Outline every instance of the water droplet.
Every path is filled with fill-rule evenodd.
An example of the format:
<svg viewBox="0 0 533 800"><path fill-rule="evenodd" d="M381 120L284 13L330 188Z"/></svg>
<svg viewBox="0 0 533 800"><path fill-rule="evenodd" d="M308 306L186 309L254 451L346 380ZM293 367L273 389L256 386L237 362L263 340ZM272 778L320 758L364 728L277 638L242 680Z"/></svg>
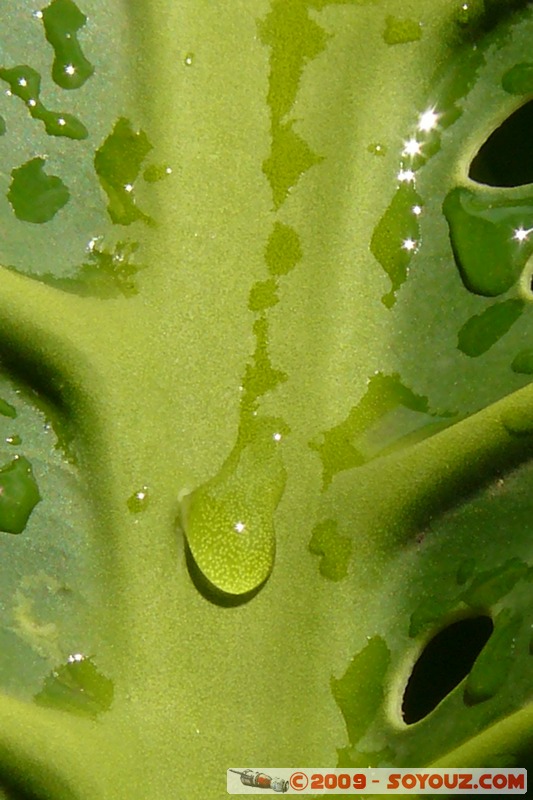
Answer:
<svg viewBox="0 0 533 800"><path fill-rule="evenodd" d="M193 53L189 53L185 56L184 60L184 64L187 66L191 66L193 63L194 59L194 55Z"/></svg>
<svg viewBox="0 0 533 800"><path fill-rule="evenodd" d="M415 137L411 137L410 139L404 142L404 147L401 155L407 156L413 158L416 156L421 154L422 150L422 143Z"/></svg>
<svg viewBox="0 0 533 800"><path fill-rule="evenodd" d="M533 204L527 200L497 200L493 193L475 192L461 187L452 190L445 199L443 209L448 223L451 243L458 268L464 284L471 292L488 297L494 297L506 292L517 282L533 251L533 242L527 243L528 230L522 223L533 216Z"/></svg>
<svg viewBox="0 0 533 800"><path fill-rule="evenodd" d="M40 706L67 712L94 719L101 713L109 709L113 701L114 689L112 681L100 672L93 662L92 658L86 657L80 653L76 653L68 657L67 663L60 666L53 670L45 680L42 688L34 697L35 702Z"/></svg>
<svg viewBox="0 0 533 800"><path fill-rule="evenodd" d="M47 40L53 47L55 55L52 70L53 79L62 89L79 89L94 74L94 67L85 56L77 37L77 33L85 26L87 19L72 0L53 0L41 13Z"/></svg>
<svg viewBox="0 0 533 800"><path fill-rule="evenodd" d="M428 109L420 114L417 127L420 132L428 133L436 128L439 122L439 115L434 107Z"/></svg>
<svg viewBox="0 0 533 800"><path fill-rule="evenodd" d="M456 16L456 20L459 25L464 26L469 25L472 20L473 16L473 12L470 2L461 2L459 9Z"/></svg>
<svg viewBox="0 0 533 800"><path fill-rule="evenodd" d="M386 20L386 26L383 35L384 41L389 45L394 45L412 42L419 40L422 36L422 30L421 23L414 20L388 16Z"/></svg>
<svg viewBox="0 0 533 800"><path fill-rule="evenodd" d="M465 699L467 703L472 704L483 702L490 699L501 690L507 680L515 659L516 642L522 623L521 615L507 608L501 611L494 621L494 631L478 657L468 677L465 688Z"/></svg>
<svg viewBox="0 0 533 800"><path fill-rule="evenodd" d="M26 458L16 456L12 461L0 469L0 531L15 534L21 534L26 527L29 518L34 508L41 499L36 481L33 474L30 462Z"/></svg>
<svg viewBox="0 0 533 800"><path fill-rule="evenodd" d="M372 143L367 147L368 152L374 155L379 156L385 156L387 152L386 146L380 143Z"/></svg>
<svg viewBox="0 0 533 800"><path fill-rule="evenodd" d="M400 183L414 183L416 178L415 172L409 168L407 169L401 168L397 174L397 178Z"/></svg>
<svg viewBox="0 0 533 800"><path fill-rule="evenodd" d="M132 513L137 514L145 511L149 503L148 486L143 486L142 488L132 494L128 500L127 503L128 508Z"/></svg>
<svg viewBox="0 0 533 800"><path fill-rule="evenodd" d="M66 204L71 196L68 189L59 177L47 175L44 170L44 158L34 158L11 172L12 180L7 196L15 214L18 219L38 224L50 221Z"/></svg>
<svg viewBox="0 0 533 800"><path fill-rule="evenodd" d="M401 245L402 249L406 250L410 252L415 252L418 248L418 243L417 241L412 239L413 238L408 238L404 240L403 240Z"/></svg>
<svg viewBox="0 0 533 800"><path fill-rule="evenodd" d="M199 570L212 588L226 595L245 595L255 590L266 580L272 569L275 551L274 513L284 490L286 475L277 446L272 437L279 424L271 420L257 418L241 429L238 442L217 475L184 498L181 503L180 520L192 556Z"/></svg>
<svg viewBox="0 0 533 800"><path fill-rule="evenodd" d="M80 653L77 653L69 655L68 660L69 663L75 662L79 662L84 660L85 656L82 656L84 655ZM55 674L57 677L57 672Z"/></svg>
<svg viewBox="0 0 533 800"><path fill-rule="evenodd" d="M171 167L167 165L151 165L147 167L143 174L143 178L146 182L150 183L154 183L162 180L169 177L173 171Z"/></svg>
<svg viewBox="0 0 533 800"><path fill-rule="evenodd" d="M12 435L7 437L6 436L5 442L10 445L15 446L19 446L22 442L22 438L18 435Z"/></svg>
<svg viewBox="0 0 533 800"><path fill-rule="evenodd" d="M153 147L143 131L135 132L129 120L122 117L116 123L112 131L95 154L94 165L102 187L108 196L108 214L115 224L128 225L140 219L147 223L152 223L151 218L142 212L136 204L133 187L140 173L143 161ZM131 189L125 189L129 185Z"/></svg>

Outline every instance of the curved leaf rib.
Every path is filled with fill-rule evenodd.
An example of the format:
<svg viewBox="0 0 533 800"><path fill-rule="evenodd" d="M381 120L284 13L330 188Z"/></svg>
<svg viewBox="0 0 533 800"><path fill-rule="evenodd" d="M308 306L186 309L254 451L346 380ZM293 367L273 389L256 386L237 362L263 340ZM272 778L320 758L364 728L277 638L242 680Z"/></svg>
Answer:
<svg viewBox="0 0 533 800"><path fill-rule="evenodd" d="M9 270L0 268L0 324L2 332L2 362L15 362L15 370L19 370L22 364L37 378L62 387L67 379L66 368L72 373L73 366L77 373L81 368L87 370L87 355L90 326L106 326L100 310L96 321L94 308L89 315L86 309L80 307L84 299L71 297L58 290ZM69 337L64 337L65 326L69 331Z"/></svg>
<svg viewBox="0 0 533 800"><path fill-rule="evenodd" d="M408 540L425 524L435 508L446 508L455 505L461 499L480 488L495 476L515 467L533 456L533 387L530 385L443 431L402 451L369 464L365 483L370 487L368 493L370 497L378 484L381 494L380 513L394 520L394 526L387 530L387 536L402 541Z"/></svg>
<svg viewBox="0 0 533 800"><path fill-rule="evenodd" d="M65 713L41 708L4 695L0 695L0 777L8 786L20 791L30 792L37 797L57 798L63 800L84 800L107 797L104 776L108 771L102 761L103 748L95 724L87 720L72 717ZM84 752L84 758L80 758L80 746Z"/></svg>
<svg viewBox="0 0 533 800"><path fill-rule="evenodd" d="M435 762L431 766L440 768L449 767L459 768L472 766L472 764L479 764L492 765L499 762L505 757L510 761L502 766L513 766L516 759L529 758L529 767L531 767L531 754L533 750L533 703L531 703L505 719L499 721ZM519 766L528 766L522 762Z"/></svg>
<svg viewBox="0 0 533 800"><path fill-rule="evenodd" d="M9 269L0 266L0 314L3 338L21 337L20 330L24 331L24 338L36 345L42 344L41 337L52 338L56 330L63 331L68 325L69 337L62 336L64 343L63 347L80 347L80 341L87 336L87 324L105 326L108 316L100 303L88 298L78 297Z"/></svg>

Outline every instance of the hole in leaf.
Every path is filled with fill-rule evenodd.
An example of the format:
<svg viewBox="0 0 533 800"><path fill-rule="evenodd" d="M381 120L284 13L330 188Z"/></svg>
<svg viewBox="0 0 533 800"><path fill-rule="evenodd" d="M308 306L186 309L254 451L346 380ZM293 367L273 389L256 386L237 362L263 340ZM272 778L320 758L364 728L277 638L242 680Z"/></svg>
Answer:
<svg viewBox="0 0 533 800"><path fill-rule="evenodd" d="M459 620L451 624L434 636L428 643L414 666L403 696L402 712L404 720L408 725L418 722L430 713L469 673L477 657L487 642L493 630L493 622L489 616L484 615L478 617Z"/></svg>
<svg viewBox="0 0 533 800"><path fill-rule="evenodd" d="M530 144L533 131L533 100L521 107L505 120L491 135L482 146L470 165L469 177L479 183L499 187L513 187L533 183L533 149Z"/></svg>

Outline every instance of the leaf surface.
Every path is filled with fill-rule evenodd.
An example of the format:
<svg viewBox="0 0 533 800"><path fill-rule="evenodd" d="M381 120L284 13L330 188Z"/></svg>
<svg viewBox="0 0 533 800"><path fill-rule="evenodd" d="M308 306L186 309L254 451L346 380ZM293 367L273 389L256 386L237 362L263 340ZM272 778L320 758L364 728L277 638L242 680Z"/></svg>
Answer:
<svg viewBox="0 0 533 800"><path fill-rule="evenodd" d="M215 4L197 0L53 1L41 11L21 0L1 11L0 186L0 485L15 454L26 484L3 490L17 512L1 534L0 772L5 797L74 798L223 798L227 768L237 764L353 766L528 766L531 762L532 481L533 401L531 390L531 184L481 183L504 173L497 146L481 148L499 126L531 98L529 55L533 20L528 4L382 0L260 0ZM492 631L454 687L438 696L442 673L462 662L458 644L450 637L443 660L431 663L408 723L404 697L415 664L434 638L462 621L484 619ZM421 715L417 701L426 692L431 709Z"/></svg>

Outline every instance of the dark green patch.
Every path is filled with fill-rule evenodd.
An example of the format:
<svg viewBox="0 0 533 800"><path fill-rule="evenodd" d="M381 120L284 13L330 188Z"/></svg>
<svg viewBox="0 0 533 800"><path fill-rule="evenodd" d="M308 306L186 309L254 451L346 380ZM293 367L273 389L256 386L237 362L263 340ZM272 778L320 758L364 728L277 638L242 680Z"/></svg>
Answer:
<svg viewBox="0 0 533 800"><path fill-rule="evenodd" d="M276 277L288 274L296 265L301 259L303 255L299 237L295 230L287 225L276 221L266 247L265 258L270 273Z"/></svg>
<svg viewBox="0 0 533 800"><path fill-rule="evenodd" d="M317 525L313 530L311 539L308 546L310 553L321 557L319 569L324 578L337 582L346 577L353 549L353 543L351 539L340 535L337 530L337 522L333 520L325 520Z"/></svg>
<svg viewBox="0 0 533 800"><path fill-rule="evenodd" d="M25 529L29 518L33 510L41 498L38 487L33 474L30 462L25 457L15 457L12 461L0 469L0 531L13 534L21 534Z"/></svg>
<svg viewBox="0 0 533 800"><path fill-rule="evenodd" d="M53 80L64 89L79 89L94 74L94 67L85 56L77 37L78 32L83 28L87 21L86 17L72 0L53 0L41 13L47 39L54 49L55 55L52 70Z"/></svg>
<svg viewBox="0 0 533 800"><path fill-rule="evenodd" d="M522 621L522 615L512 610L507 608L502 610L495 620L495 625L493 633L477 659L468 677L465 689L465 699L467 703L474 704L491 699L505 685L515 660L515 653Z"/></svg>
<svg viewBox="0 0 533 800"><path fill-rule="evenodd" d="M17 412L14 406L4 400L0 398L0 415L11 418L13 419L17 417Z"/></svg>
<svg viewBox="0 0 533 800"><path fill-rule="evenodd" d="M322 161L322 157L314 153L309 146L293 129L294 120L276 126L273 130L271 155L263 164L263 171L269 181L273 195L275 209L279 208L285 201L290 191L296 184L304 173L312 167Z"/></svg>
<svg viewBox="0 0 533 800"><path fill-rule="evenodd" d="M11 93L23 100L32 118L39 120L44 124L46 132L51 136L65 137L77 140L88 138L88 132L83 123L71 114L64 112L57 112L49 111L40 100L41 82L41 75L32 68L26 65L20 65L10 69L0 68L0 78L9 84Z"/></svg>
<svg viewBox="0 0 533 800"><path fill-rule="evenodd" d="M134 186L142 167L143 161L153 147L143 131L134 131L129 120L122 117L116 123L112 131L95 154L94 166L102 187L108 196L108 212L111 219L115 224L128 225L138 220L150 223L151 219L138 208L135 201Z"/></svg>
<svg viewBox="0 0 533 800"><path fill-rule="evenodd" d="M143 486L129 497L127 501L127 506L130 512L134 514L139 514L146 510L149 504L148 486Z"/></svg>
<svg viewBox="0 0 533 800"><path fill-rule="evenodd" d="M328 37L324 30L309 16L308 3L304 0L273 0L270 11L264 20L257 24L261 41L271 48L268 101L271 111L273 127L277 127L282 119L290 110L296 97L304 67L311 60L324 51Z"/></svg>
<svg viewBox="0 0 533 800"><path fill-rule="evenodd" d="M460 330L458 336L458 349L470 357L478 357L486 352L506 334L524 311L524 302L518 299L511 299L506 301L492 305L480 314L474 316L467 321Z"/></svg>
<svg viewBox="0 0 533 800"><path fill-rule="evenodd" d="M384 694L384 683L390 661L390 651L382 638L374 637L368 643L365 648L352 658L351 662L342 678L338 679L331 678L331 687L334 698L344 718L351 747L355 745L362 737L380 710Z"/></svg>
<svg viewBox="0 0 533 800"><path fill-rule="evenodd" d="M401 285L407 280L408 268L415 251L415 247L411 247L410 243L416 246L419 242L420 236L420 227L417 214L413 211L422 205L422 200L411 182L403 182L398 189L391 202L375 228L371 237L370 248L372 253L389 277L392 284L391 292L382 298L384 304L389 308L396 302L396 294Z"/></svg>
<svg viewBox="0 0 533 800"><path fill-rule="evenodd" d="M387 147L380 143L372 143L367 147L368 152L374 155L381 156L385 156L387 152Z"/></svg>
<svg viewBox="0 0 533 800"><path fill-rule="evenodd" d="M410 616L409 636L413 638L417 637L421 632L430 628L446 619L459 605L460 601L460 596L446 597L431 597L424 599Z"/></svg>
<svg viewBox="0 0 533 800"><path fill-rule="evenodd" d="M146 168L143 174L143 178L146 182L151 183L155 183L169 177L170 174L172 174L172 170L169 166L165 165L151 165Z"/></svg>
<svg viewBox="0 0 533 800"><path fill-rule="evenodd" d="M505 73L502 78L502 86L504 90L513 95L521 95L533 93L533 63L527 62L523 62L514 66Z"/></svg>
<svg viewBox="0 0 533 800"><path fill-rule="evenodd" d="M430 435L449 423L450 413L439 414L430 410L427 398L416 394L402 383L399 375L384 375L380 373L370 378L366 392L357 405L353 407L346 419L311 442L309 447L319 453L322 462L324 488L328 487L336 473L361 465L394 449Z"/></svg>
<svg viewBox="0 0 533 800"><path fill-rule="evenodd" d="M38 705L59 710L94 719L101 713L107 711L111 706L113 699L114 689L112 681L101 673L90 658L74 656L66 663L55 670L45 679L43 687L35 696L34 700Z"/></svg>
<svg viewBox="0 0 533 800"><path fill-rule="evenodd" d="M386 20L386 26L383 35L383 39L387 44L392 45L407 43L419 40L422 36L422 29L420 23L414 20L396 17L392 16L388 16Z"/></svg>
<svg viewBox="0 0 533 800"><path fill-rule="evenodd" d="M92 296L104 299L110 299L122 296L131 297L139 293L134 276L144 267L134 262L134 257L139 245L134 242L118 242L112 251L101 249L95 244L88 253L87 260L77 268L74 276L58 277L48 273L38 278L45 283L67 292L81 296Z"/></svg>
<svg viewBox="0 0 533 800"><path fill-rule="evenodd" d="M11 172L12 180L7 196L17 218L24 221L40 224L50 221L69 200L70 194L68 189L59 177L47 175L44 170L45 161L41 158L35 158Z"/></svg>
<svg viewBox="0 0 533 800"><path fill-rule="evenodd" d="M274 306L279 302L279 298L277 294L277 282L273 279L269 279L265 281L255 283L251 288L249 298L248 307L251 311L260 312Z"/></svg>
<svg viewBox="0 0 533 800"><path fill-rule="evenodd" d="M268 352L268 320L263 316L256 320L253 327L256 343L252 362L247 364L243 382L243 395L242 402L244 408L251 410L255 408L257 399L287 380L287 374L273 367Z"/></svg>
<svg viewBox="0 0 533 800"><path fill-rule="evenodd" d="M457 570L456 576L456 580L457 584L461 586L471 579L475 571L476 562L475 558L471 557L466 559L462 561Z"/></svg>
<svg viewBox="0 0 533 800"><path fill-rule="evenodd" d="M528 572L528 565L519 558L513 558L500 566L477 574L469 587L462 595L463 601L472 608L481 610L489 608L513 589L517 582L524 578Z"/></svg>
<svg viewBox="0 0 533 800"><path fill-rule="evenodd" d="M533 349L526 349L519 352L512 361L511 367L513 371L519 374L533 374Z"/></svg>

